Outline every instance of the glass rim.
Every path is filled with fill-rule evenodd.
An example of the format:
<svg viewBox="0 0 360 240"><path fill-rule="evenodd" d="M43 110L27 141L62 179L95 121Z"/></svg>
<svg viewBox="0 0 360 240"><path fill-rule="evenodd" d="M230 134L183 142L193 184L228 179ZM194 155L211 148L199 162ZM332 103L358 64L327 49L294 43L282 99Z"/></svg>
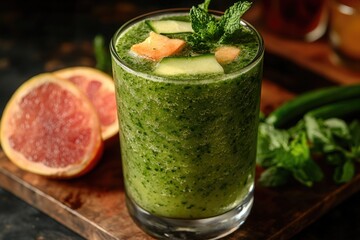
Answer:
<svg viewBox="0 0 360 240"><path fill-rule="evenodd" d="M197 78L179 79L174 76L163 76L155 75L150 73L146 73L135 70L124 61L119 55L116 50L116 44L118 39L121 34L127 30L132 26L137 23L148 18L153 18L159 16L166 14L165 13L174 15L179 14L188 13L190 10L190 8L170 8L168 9L158 10L143 14L133 18L121 25L119 29L115 33L112 37L110 41L110 51L112 59L114 59L118 65L128 72L140 77L153 81L177 83L177 84L186 83L211 82L224 80L232 78L246 72L250 70L262 60L265 51L265 47L263 38L257 29L252 25L248 22L243 19L239 19L243 23L248 27L254 32L259 45L258 44L257 52L254 58L245 66L233 72L225 74L220 75L206 76L202 78ZM224 12L214 10L209 10L209 12L220 17Z"/></svg>
<svg viewBox="0 0 360 240"><path fill-rule="evenodd" d="M345 15L349 16L358 15L360 13L360 9L355 6L354 6L347 2L337 0L333 2L333 6L337 9L336 10Z"/></svg>

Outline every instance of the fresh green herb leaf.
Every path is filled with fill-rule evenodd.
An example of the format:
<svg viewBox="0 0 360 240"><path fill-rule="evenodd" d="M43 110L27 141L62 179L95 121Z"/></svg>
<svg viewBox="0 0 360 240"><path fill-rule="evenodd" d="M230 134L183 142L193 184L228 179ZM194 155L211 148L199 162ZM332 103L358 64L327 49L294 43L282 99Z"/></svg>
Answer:
<svg viewBox="0 0 360 240"><path fill-rule="evenodd" d="M288 149L289 134L285 131L275 129L273 125L268 124L264 123L260 123L258 131L257 158L257 163L264 167L268 167L274 165L275 158L277 154L277 149Z"/></svg>
<svg viewBox="0 0 360 240"><path fill-rule="evenodd" d="M246 11L251 7L251 3L249 2L237 2L232 6L226 10L220 21L220 29L223 29L223 34L218 42L223 43L227 43L231 41L232 41L235 36L239 36L241 32L245 31L245 29L242 25L240 21L241 18Z"/></svg>
<svg viewBox="0 0 360 240"><path fill-rule="evenodd" d="M314 145L315 149L320 149L318 150L322 151L322 143L329 143L330 141L326 135L325 135L320 126L319 123L314 117L310 116L305 116L304 119L305 126L307 135L311 143Z"/></svg>
<svg viewBox="0 0 360 240"><path fill-rule="evenodd" d="M354 121L352 121L349 125L349 131L351 135L351 139L350 146L351 152L355 160L356 161L360 161L360 122L356 120Z"/></svg>
<svg viewBox="0 0 360 240"><path fill-rule="evenodd" d="M204 3L200 4L199 3L199 8L203 9L206 13L208 10L209 5L211 1L212 0L205 0Z"/></svg>
<svg viewBox="0 0 360 240"><path fill-rule="evenodd" d="M352 159L347 159L344 164L336 167L334 175L334 181L337 183L345 183L349 181L354 177L355 173L355 167L353 161L350 160Z"/></svg>
<svg viewBox="0 0 360 240"><path fill-rule="evenodd" d="M203 8L197 7L192 7L190 11L190 18L193 30L194 30L195 34L200 36L204 38L209 38L214 37L211 35L214 35L217 29L216 24L217 26L217 22L214 16L210 14L205 10Z"/></svg>
<svg viewBox="0 0 360 240"><path fill-rule="evenodd" d="M206 51L219 45L227 42L233 39L235 35L238 36L242 32L246 31L244 27L240 21L241 16L251 7L251 3L245 1L236 3L228 9L220 19L216 19L213 15L208 12L208 8L211 0L205 0L205 2L197 6L193 6L190 11L190 19L194 33L188 36L186 40L190 46L194 49L198 51Z"/></svg>
<svg viewBox="0 0 360 240"><path fill-rule="evenodd" d="M315 183L313 182L318 182L322 180L324 176L324 175L320 167L310 158L306 159L304 159L304 160L299 168L293 168L292 172L295 179L304 185L310 187Z"/></svg>
<svg viewBox="0 0 360 240"><path fill-rule="evenodd" d="M347 141L351 139L351 136L347 125L346 122L340 119L332 118L325 120L324 123L325 127L329 129L329 130L333 135L343 139L347 140Z"/></svg>
<svg viewBox="0 0 360 240"><path fill-rule="evenodd" d="M302 184L310 187L315 182L321 181L323 178L323 173L321 169L314 161L311 156L306 134L304 127L305 125L301 122L295 127L297 131L291 131L275 129L273 125L265 123L260 123L258 135L258 143L257 164L267 169L273 169L262 173L264 174L268 174L261 178L261 183L267 185L275 186L276 183L283 183L278 179L285 180L284 176L279 176L279 179L271 175L278 173L278 170L274 170L279 168L281 172L287 172L287 175L292 177ZM271 183L264 183L270 178Z"/></svg>
<svg viewBox="0 0 360 240"><path fill-rule="evenodd" d="M260 122L264 122L266 119L266 117L264 113L260 111L259 116L259 120Z"/></svg>
<svg viewBox="0 0 360 240"><path fill-rule="evenodd" d="M192 7L190 11L190 18L192 26L194 33L187 37L187 42L196 50L201 51L205 51L211 48L214 39L218 33L217 21L214 16L207 12L207 3L205 10L201 4L199 7ZM211 1L206 1L209 2Z"/></svg>
<svg viewBox="0 0 360 240"><path fill-rule="evenodd" d="M313 182L316 182L322 180L323 174L320 168L313 160L310 155L310 150L308 146L307 141L306 135L304 131L303 131L298 134L290 141L289 146L290 146L289 150L285 152L278 156L278 161L280 161L276 164L282 166L292 172L293 177L301 183L309 187L313 185Z"/></svg>
<svg viewBox="0 0 360 240"><path fill-rule="evenodd" d="M306 115L293 127L286 130L277 129L266 121L260 123L258 135L258 148L257 163L266 169L264 173L271 176L261 177L262 181L271 181L268 185L274 186L278 181L272 180L278 177L270 175L273 174L282 174L277 178L283 179L283 173L279 173L272 168L282 168L281 172L286 171L296 180L302 184L310 187L315 182L321 181L324 176L321 169L312 158L313 153L322 154L327 163L334 167L333 179L335 183L344 183L349 181L355 176L355 162L360 160L360 123L356 120L348 124L343 119L332 118L324 120L316 118L310 115ZM266 171L271 168L268 173Z"/></svg>
<svg viewBox="0 0 360 240"><path fill-rule="evenodd" d="M274 166L269 168L268 168L263 172L258 180L261 185L267 187L275 187L285 185L290 177L290 172L283 168Z"/></svg>
<svg viewBox="0 0 360 240"><path fill-rule="evenodd" d="M307 116L305 120L307 123L307 131L309 139L313 144L314 150L316 150L323 153L328 163L335 167L333 178L336 183L343 183L349 181L353 178L355 169L353 163L358 157L360 131L360 127L355 124L349 126L347 124L344 120L333 118L325 120L316 120L315 118ZM353 128L350 130L350 126ZM353 135L350 133L354 132Z"/></svg>
<svg viewBox="0 0 360 240"><path fill-rule="evenodd" d="M343 162L343 154L337 153L339 152L335 152L333 153L328 153L326 157L327 162L331 165L336 166L341 165Z"/></svg>

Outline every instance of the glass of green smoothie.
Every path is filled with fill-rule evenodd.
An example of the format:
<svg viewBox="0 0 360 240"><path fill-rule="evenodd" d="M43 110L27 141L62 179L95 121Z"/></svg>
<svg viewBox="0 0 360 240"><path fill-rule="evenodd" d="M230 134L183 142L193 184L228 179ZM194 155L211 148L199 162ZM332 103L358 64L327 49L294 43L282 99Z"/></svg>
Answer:
<svg viewBox="0 0 360 240"><path fill-rule="evenodd" d="M252 207L255 171L255 161L264 47L262 38L255 28L240 18L250 5L246 2L238 2L228 11L221 13L208 10L209 0L191 9L174 9L155 12L138 17L124 24L115 34L110 44L117 99L120 130L120 142L126 198L128 210L135 222L147 233L158 238L183 239L216 239L232 233L245 221ZM231 30L226 26L231 23Z"/></svg>

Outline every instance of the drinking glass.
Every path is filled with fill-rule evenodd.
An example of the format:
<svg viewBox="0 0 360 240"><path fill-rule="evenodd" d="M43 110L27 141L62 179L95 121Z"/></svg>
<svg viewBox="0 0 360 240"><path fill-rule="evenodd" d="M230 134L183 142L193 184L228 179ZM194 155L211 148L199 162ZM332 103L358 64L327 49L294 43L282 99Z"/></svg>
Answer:
<svg viewBox="0 0 360 240"><path fill-rule="evenodd" d="M329 33L330 43L332 47L333 51L332 59L337 63L342 64L351 68L356 69L360 72L360 1L356 0L333 0L331 6L331 12L330 29Z"/></svg>
<svg viewBox="0 0 360 240"><path fill-rule="evenodd" d="M131 20L125 24L115 33L110 44L116 90L120 131L120 142L127 207L132 218L147 233L158 238L183 239L213 239L222 237L236 230L246 219L251 209L253 202L256 148L264 47L262 37L250 24L242 20L243 24L255 35L256 55L248 64L231 73L218 76L196 75L185 79L157 76L151 73L137 70L126 60L126 55L120 55L119 51L129 48L127 41L133 41L139 34L133 27L147 19L156 19L166 16L188 16L188 9L172 9L147 14Z"/></svg>
<svg viewBox="0 0 360 240"><path fill-rule="evenodd" d="M275 33L285 37L303 40L309 42L315 41L323 36L327 28L328 18L328 6L327 4L328 0L263 0L264 16L264 24L267 29Z"/></svg>

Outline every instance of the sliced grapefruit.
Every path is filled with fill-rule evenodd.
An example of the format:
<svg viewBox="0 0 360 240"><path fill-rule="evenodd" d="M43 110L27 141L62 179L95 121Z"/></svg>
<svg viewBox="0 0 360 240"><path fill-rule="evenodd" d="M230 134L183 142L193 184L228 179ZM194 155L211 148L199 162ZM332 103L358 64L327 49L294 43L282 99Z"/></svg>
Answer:
<svg viewBox="0 0 360 240"><path fill-rule="evenodd" d="M113 80L110 76L99 70L89 67L72 67L68 68L65 68L52 73L61 78L69 80L75 84L85 93L97 110L101 125L102 135L103 140L106 141L114 138L118 139L117 135L119 128L117 118L117 113L115 92L115 88Z"/></svg>
<svg viewBox="0 0 360 240"><path fill-rule="evenodd" d="M103 147L100 125L96 110L88 99L75 85L68 81L63 81L51 73L44 73L31 78L19 87L6 105L1 119L0 132L1 145L5 153L12 162L24 170L49 177L64 178L69 178L82 175L91 170L96 164L102 155Z"/></svg>

